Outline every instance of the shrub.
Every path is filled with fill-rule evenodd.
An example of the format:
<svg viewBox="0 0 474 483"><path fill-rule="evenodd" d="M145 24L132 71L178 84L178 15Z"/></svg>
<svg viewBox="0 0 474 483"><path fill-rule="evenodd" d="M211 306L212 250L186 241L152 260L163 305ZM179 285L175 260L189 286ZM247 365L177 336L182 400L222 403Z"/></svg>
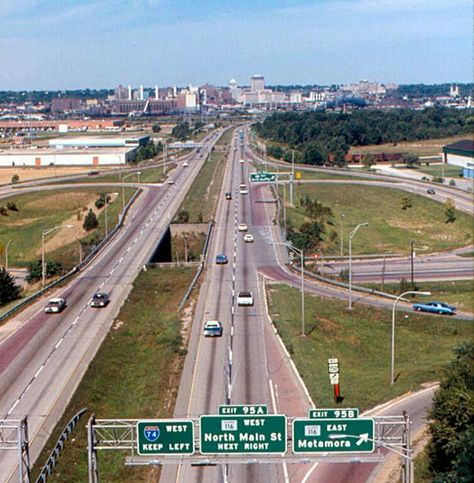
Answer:
<svg viewBox="0 0 474 483"><path fill-rule="evenodd" d="M14 300L20 297L21 287L15 284L14 278L10 274L3 266L0 270L0 304L1 306L5 305Z"/></svg>
<svg viewBox="0 0 474 483"><path fill-rule="evenodd" d="M178 214L178 215L177 219L178 223L188 223L189 221L190 215L188 211L186 210L181 210Z"/></svg>
<svg viewBox="0 0 474 483"><path fill-rule="evenodd" d="M449 182L449 186L453 186L452 187L456 186L456 183L454 179L451 179Z"/></svg>
<svg viewBox="0 0 474 483"><path fill-rule="evenodd" d="M10 201L9 203L8 201L6 206L8 210L14 211L18 211L18 209L15 203Z"/></svg>
<svg viewBox="0 0 474 483"><path fill-rule="evenodd" d="M99 224L97 217L93 211L94 210L90 209L84 220L83 227L86 231L90 231L97 228Z"/></svg>
<svg viewBox="0 0 474 483"><path fill-rule="evenodd" d="M13 184L18 183L20 179L18 175L16 174L15 173L12 177L11 182Z"/></svg>

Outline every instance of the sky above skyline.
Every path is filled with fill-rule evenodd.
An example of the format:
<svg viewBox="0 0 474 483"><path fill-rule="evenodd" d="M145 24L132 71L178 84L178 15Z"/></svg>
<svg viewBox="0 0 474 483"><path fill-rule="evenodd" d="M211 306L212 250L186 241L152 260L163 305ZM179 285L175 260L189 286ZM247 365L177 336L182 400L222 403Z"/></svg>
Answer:
<svg viewBox="0 0 474 483"><path fill-rule="evenodd" d="M472 82L472 0L240 0L232 2L223 0L0 0L0 90L98 88L111 88L119 84L126 85L164 86L211 83L225 86L232 77L240 84L248 84L250 76L257 73L264 75L267 84L324 84L357 82L362 79L400 83Z"/></svg>

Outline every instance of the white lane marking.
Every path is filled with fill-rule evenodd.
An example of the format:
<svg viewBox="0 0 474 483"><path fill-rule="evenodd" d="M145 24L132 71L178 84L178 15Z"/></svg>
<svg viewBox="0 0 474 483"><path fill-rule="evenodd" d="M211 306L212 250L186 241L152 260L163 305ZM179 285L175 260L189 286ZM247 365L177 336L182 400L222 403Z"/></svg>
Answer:
<svg viewBox="0 0 474 483"><path fill-rule="evenodd" d="M45 366L44 364L41 366L40 367L34 375L33 379L34 377L34 379L41 373Z"/></svg>

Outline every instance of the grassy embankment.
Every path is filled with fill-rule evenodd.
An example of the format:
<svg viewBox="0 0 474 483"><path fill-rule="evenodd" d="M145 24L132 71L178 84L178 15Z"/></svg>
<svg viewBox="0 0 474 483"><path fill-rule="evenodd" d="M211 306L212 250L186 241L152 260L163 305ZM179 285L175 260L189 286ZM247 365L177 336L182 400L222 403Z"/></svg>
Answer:
<svg viewBox="0 0 474 483"><path fill-rule="evenodd" d="M339 254L340 240L340 225L341 215L344 214L344 229L345 255L348 251L347 240L349 231L359 223L368 222L368 226L359 230L352 243L353 254L396 253L408 253L410 241L414 240L416 249L419 254L452 249L470 244L473 240L472 225L472 216L457 210L455 223L446 224L444 205L428 198L399 190L379 187L343 184L330 186L322 185L302 185L297 187L295 208L287 207L287 217L296 228L306 221L312 221L306 215L303 208L299 204L299 199L306 194L330 207L333 213L333 226L327 226L327 233L322 244L323 254ZM412 207L405 210L401 209L403 197L408 197L412 203Z"/></svg>
<svg viewBox="0 0 474 483"><path fill-rule="evenodd" d="M9 267L24 267L32 261L39 259L42 245L42 230L65 224L72 224L74 229L62 228L46 236L46 245L47 259L63 262L67 267L74 265L78 258L78 242L73 236L77 236L84 244L96 238L101 239L105 234L105 218L104 209L98 210L94 207L94 212L98 214L99 228L87 234L82 228L82 224L85 214L84 207L93 204L103 190L95 188L76 190L59 190L18 195L1 200L1 204L5 206L9 201L16 204L18 211L8 210L8 216L0 216L0 242L4 247L8 240L12 240L9 250ZM117 192L116 196L108 209L108 225L110 231L118 221L118 215L122 208L122 199L121 192ZM58 248L50 249L51 245L47 243L59 235L62 241ZM130 198L135 190L128 187L125 191L126 203ZM112 194L112 189L107 191Z"/></svg>
<svg viewBox="0 0 474 483"><path fill-rule="evenodd" d="M84 407L89 409L75 430L73 438L69 440L49 482L72 482L87 481L87 442L85 424L92 411L99 418L114 419L171 417L185 353L182 347L181 322L182 316L176 309L194 274L194 268L174 269L152 269L140 274L134 283L134 288L121 310L97 355L91 364L59 423L56 427L33 472L35 476L46 459L63 428L74 414ZM124 467L124 459L127 452L104 451L99 454L101 481L157 481L158 470L144 467Z"/></svg>
<svg viewBox="0 0 474 483"><path fill-rule="evenodd" d="M460 311L474 312L474 301L473 297L474 289L474 280L460 281L425 282L417 282L415 276L415 283L419 291L430 291L432 295L428 298L431 300L439 300L454 305ZM400 284L396 283L384 283L384 291L393 294L400 295ZM382 284L375 283L357 284L359 285L380 290ZM422 301L427 301L427 297L423 297Z"/></svg>
<svg viewBox="0 0 474 483"><path fill-rule="evenodd" d="M435 165L425 166L423 165L416 169L419 171L435 177L442 177L444 174L444 177L459 177L462 172L462 168L457 166L449 165L444 165L444 167L440 164L433 164Z"/></svg>
<svg viewBox="0 0 474 483"><path fill-rule="evenodd" d="M442 151L443 146L466 138L466 134L460 135L442 138L422 140L410 142L387 143L387 144L361 146L354 146L349 149L349 154L361 154L388 153L410 153L419 156L439 156Z"/></svg>
<svg viewBox="0 0 474 483"><path fill-rule="evenodd" d="M367 409L409 391L418 389L423 382L439 380L443 369L451 360L453 347L472 336L472 322L443 317L423 315L418 313L398 314L396 324L396 348L395 367L397 380L395 385L390 385L390 350L391 316L390 311L357 304L348 312L346 302L314 296L306 296L306 337L301 338L300 305L300 294L298 290L282 285L269 285L269 308L271 316L305 383L316 405L322 407L333 407L333 390L327 375L327 358L339 358L341 390L344 400L343 406Z"/></svg>

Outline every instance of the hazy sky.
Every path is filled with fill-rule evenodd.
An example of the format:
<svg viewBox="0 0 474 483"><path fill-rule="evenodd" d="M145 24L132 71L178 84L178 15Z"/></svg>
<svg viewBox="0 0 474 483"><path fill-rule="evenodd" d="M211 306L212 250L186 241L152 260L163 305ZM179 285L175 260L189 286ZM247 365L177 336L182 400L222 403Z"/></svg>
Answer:
<svg viewBox="0 0 474 483"><path fill-rule="evenodd" d="M361 79L401 83L472 82L472 0L233 0L58 0L0 0L0 90L51 89L93 87L97 88L124 85L198 85L207 82L225 86L232 77L242 84L248 84L251 74L264 74L267 84L312 83L323 84L356 82Z"/></svg>

